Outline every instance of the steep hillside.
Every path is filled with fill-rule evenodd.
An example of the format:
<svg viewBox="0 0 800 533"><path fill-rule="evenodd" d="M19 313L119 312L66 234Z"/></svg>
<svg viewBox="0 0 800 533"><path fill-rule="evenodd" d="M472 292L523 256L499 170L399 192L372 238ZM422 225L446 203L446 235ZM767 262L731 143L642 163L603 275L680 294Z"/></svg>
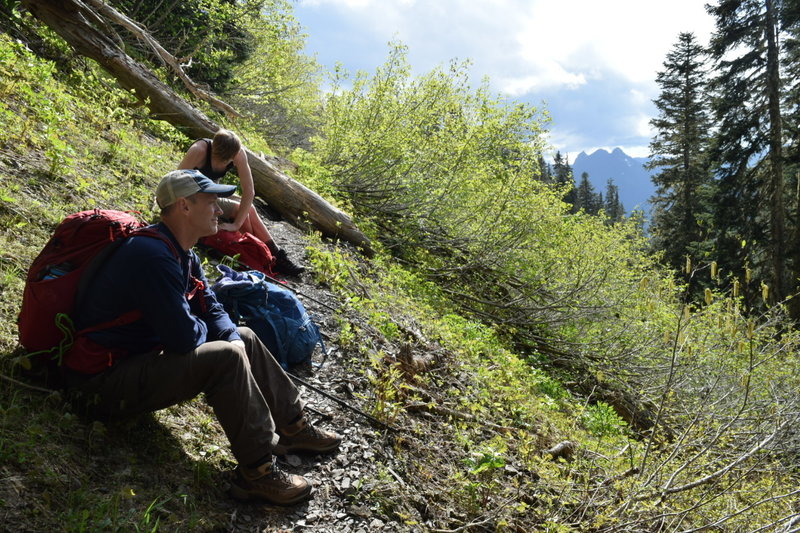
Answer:
<svg viewBox="0 0 800 533"><path fill-rule="evenodd" d="M222 430L203 398L135 419L103 423L77 415L68 401L21 372L14 324L28 266L65 214L96 206L139 211L145 220L155 220L151 193L160 176L173 167L189 140L165 123L152 120L145 109L92 63L73 56L60 40L48 36L60 62L41 59L5 35L0 35L0 436L0 498L3 528L12 531L286 531L304 528L322 532L410 531L576 531L775 530L796 524L798 400L796 396L799 338L781 323L779 310L757 322L741 310L736 296L709 289L704 304L681 306L680 289L639 252L640 240L626 227L610 228L590 217L568 215L556 192L529 181L512 203L468 180L479 166L470 164L449 226L493 230L505 214L520 215L501 222L530 234L508 233L506 256L468 265L469 241L417 252L439 269L437 279L405 257L401 263L377 242L375 258L366 259L347 245L302 232L280 220L269 222L277 240L310 268L300 280L289 283L319 322L331 353L321 368L296 369L313 418L345 435L340 453L325 457L287 456L283 461L287 470L308 475L315 487L312 501L290 508L235 502L226 492L234 462ZM351 122L352 142L325 147L335 155L354 149L384 172L376 181L420 175L427 186L394 191L410 207L443 205L424 196L441 181L431 163L416 169L425 147L410 136L413 149L395 150L396 131L409 131L414 124L389 122L382 138L393 158L372 158L370 132L381 106L363 106L357 97L339 103L343 115L360 105L364 120ZM299 154L297 179L314 178L322 190L334 191L339 160L325 167L310 154ZM444 130L425 122L421 137L434 142L431 132L443 135L431 160L439 162L452 151ZM472 291L482 282L501 305L492 308ZM501 266L526 284L492 284ZM506 211L487 211L467 193L497 201ZM376 238L380 221L366 215L359 222ZM503 121L483 121L490 125L485 140L501 135ZM397 217L392 222L422 229L417 219ZM446 112L462 130L468 115ZM437 89L447 87L447 75L430 77ZM405 105L394 90L378 93ZM246 131L252 143L268 144L254 132ZM486 171L487 184L504 175ZM501 169L512 168L504 149ZM453 160L462 165L467 146ZM498 263L494 271L473 267ZM214 260L205 265L213 277Z"/></svg>
<svg viewBox="0 0 800 533"><path fill-rule="evenodd" d="M279 242L308 263L312 273L293 284L324 331L331 352L324 367L302 377L323 394L303 385L313 417L345 434L342 450L334 457L286 458L286 468L311 477L316 491L311 503L288 509L238 503L226 497L226 481L234 464L223 433L202 399L146 416L106 424L77 416L64 398L21 372L14 322L19 308L25 272L58 221L71 212L96 207L139 211L145 219L153 220L152 191L160 176L173 167L188 140L163 123L150 120L141 108L90 65L78 64L63 72L0 35L2 182L0 213L2 307L0 405L0 499L3 505L3 528L10 531L97 531L118 530L211 531L288 530L305 525L319 531L427 530L474 523L529 522L525 510L534 503L531 466L504 457L513 450L539 463L539 452L568 437L571 430L555 428L543 411L559 418L572 410L563 389L544 375L528 376L528 371L495 341L490 331L440 312L413 301L412 293L433 289L388 262L366 263L346 247L319 243L280 221L270 224ZM512 388L512 405L488 391L495 386ZM508 359L493 368L485 358L491 353ZM513 445L503 438L511 430L524 438Z"/></svg>

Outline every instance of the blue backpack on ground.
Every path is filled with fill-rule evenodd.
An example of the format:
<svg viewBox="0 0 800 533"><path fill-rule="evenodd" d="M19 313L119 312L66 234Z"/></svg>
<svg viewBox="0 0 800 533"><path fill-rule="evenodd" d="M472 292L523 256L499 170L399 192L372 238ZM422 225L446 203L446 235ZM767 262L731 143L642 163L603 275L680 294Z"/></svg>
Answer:
<svg viewBox="0 0 800 533"><path fill-rule="evenodd" d="M238 272L225 265L218 265L221 276L212 287L218 300L235 323L242 322L254 331L284 369L294 365L309 362L315 348L318 343L325 354L325 346L320 332L295 294L277 284L268 282L262 272L253 270L244 272Z"/></svg>

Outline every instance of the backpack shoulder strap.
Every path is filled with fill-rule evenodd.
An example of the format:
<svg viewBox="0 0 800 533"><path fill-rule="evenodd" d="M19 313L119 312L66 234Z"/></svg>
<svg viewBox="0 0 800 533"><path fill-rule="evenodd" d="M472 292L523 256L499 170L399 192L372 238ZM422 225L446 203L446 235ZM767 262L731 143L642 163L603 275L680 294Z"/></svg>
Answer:
<svg viewBox="0 0 800 533"><path fill-rule="evenodd" d="M174 257L179 261L180 256L173 242L167 236L153 228L149 227L145 227L134 230L127 235L112 242L92 259L81 276L76 292L74 309L77 311L82 308L90 284L102 266L116 251L127 239L133 236L142 236L159 239L166 243ZM135 316L130 313L125 313L115 321L127 316L127 321L123 324L117 323L104 325L107 327L122 325L136 321L139 317ZM105 327L99 327L95 329L105 329Z"/></svg>
<svg viewBox="0 0 800 533"><path fill-rule="evenodd" d="M171 252L176 259L176 260L180 260L180 255L174 243L170 238L154 228L150 227L145 227L134 230L128 237L139 236L144 236L161 240L167 244Z"/></svg>

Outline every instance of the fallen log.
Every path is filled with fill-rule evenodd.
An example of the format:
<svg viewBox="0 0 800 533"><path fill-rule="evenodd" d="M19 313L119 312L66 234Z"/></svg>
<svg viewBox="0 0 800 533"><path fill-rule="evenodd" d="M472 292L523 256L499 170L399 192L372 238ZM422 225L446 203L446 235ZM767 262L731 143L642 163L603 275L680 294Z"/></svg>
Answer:
<svg viewBox="0 0 800 533"><path fill-rule="evenodd" d="M126 54L115 41L95 26L104 20L102 16L81 0L63 0L55 3L50 0L23 0L22 4L30 13L57 33L80 54L95 61L117 79L120 86L131 91L146 104L153 115L180 129L192 138L211 137L220 127L155 76L152 71ZM350 242L369 256L372 252L369 239L359 230L347 215L249 149L247 153L257 194L268 202L272 208L292 224L303 229L315 228L327 237Z"/></svg>

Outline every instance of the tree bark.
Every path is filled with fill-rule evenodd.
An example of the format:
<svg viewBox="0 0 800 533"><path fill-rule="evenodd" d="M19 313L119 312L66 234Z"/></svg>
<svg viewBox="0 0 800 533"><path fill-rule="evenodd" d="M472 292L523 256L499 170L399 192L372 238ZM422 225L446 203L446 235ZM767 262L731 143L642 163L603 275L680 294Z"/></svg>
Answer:
<svg viewBox="0 0 800 533"><path fill-rule="evenodd" d="M769 119L769 138L770 184L769 191L773 273L774 277L774 287L771 299L774 303L783 300L792 292L785 287L785 245L784 185L782 145L783 141L782 124L782 117L780 105L780 90L781 86L778 43L777 38L777 18L772 0L765 0L765 29L767 45L767 92Z"/></svg>
<svg viewBox="0 0 800 533"><path fill-rule="evenodd" d="M148 68L131 58L111 39L90 23L88 19L101 20L100 16L80 0L63 0L55 3L50 0L23 0L22 4L38 19L50 27L80 54L94 60L115 77L123 88L134 91L137 97L146 103L153 115L172 124L194 138L211 137L220 127L190 104L154 75ZM247 149L248 160L252 171L256 192L290 223L304 229L315 228L327 237L344 240L353 244L369 256L372 252L369 240L355 225L349 217L309 189L293 179L253 152Z"/></svg>

